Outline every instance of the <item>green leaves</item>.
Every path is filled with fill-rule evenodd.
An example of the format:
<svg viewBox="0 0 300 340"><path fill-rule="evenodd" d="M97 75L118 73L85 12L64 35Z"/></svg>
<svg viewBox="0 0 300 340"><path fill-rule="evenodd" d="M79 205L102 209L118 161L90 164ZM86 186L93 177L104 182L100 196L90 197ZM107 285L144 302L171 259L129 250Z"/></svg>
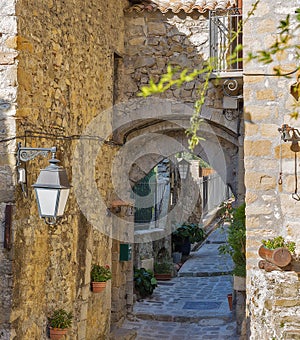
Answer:
<svg viewBox="0 0 300 340"><path fill-rule="evenodd" d="M228 228L228 233L227 244L219 246L219 252L222 254L229 254L232 258L234 265L233 274L245 277L246 275L246 258L245 254L246 240L245 212L245 204L244 204L232 210L232 215L230 219L230 224Z"/></svg>
<svg viewBox="0 0 300 340"><path fill-rule="evenodd" d="M296 242L286 241L285 240L282 236L279 236L272 239L264 240L262 240L262 244L267 248L272 250L278 248L286 248L292 253L294 253L296 248Z"/></svg>
<svg viewBox="0 0 300 340"><path fill-rule="evenodd" d="M92 267L91 274L91 281L94 282L105 282L112 278L112 274L108 265L104 266L102 266L94 264Z"/></svg>
<svg viewBox="0 0 300 340"><path fill-rule="evenodd" d="M147 97L151 95L165 92L173 86L181 87L183 83L189 82L194 80L197 76L207 71L205 68L200 70L194 70L190 72L186 69L180 72L178 67L174 68L172 66L168 65L166 73L162 75L158 83L156 85L151 78L148 85L141 88L141 92L137 95L140 96Z"/></svg>
<svg viewBox="0 0 300 340"><path fill-rule="evenodd" d="M152 294L154 290L157 286L157 281L155 277L154 276L153 272L144 268L139 268L141 269L135 269L134 272L134 282L136 291L137 291L142 298L145 297L152 295Z"/></svg>
<svg viewBox="0 0 300 340"><path fill-rule="evenodd" d="M73 316L71 312L67 312L63 309L57 309L59 310L55 310L52 315L49 319L49 323L50 327L55 328L65 329L70 327L72 323L72 320Z"/></svg>
<svg viewBox="0 0 300 340"><path fill-rule="evenodd" d="M177 226L176 230L173 231L172 236L175 239L179 239L184 240L185 238L189 238L191 243L199 242L203 240L204 240L206 234L205 233L204 229L198 225L199 224L184 222L186 223L180 224L182 225Z"/></svg>

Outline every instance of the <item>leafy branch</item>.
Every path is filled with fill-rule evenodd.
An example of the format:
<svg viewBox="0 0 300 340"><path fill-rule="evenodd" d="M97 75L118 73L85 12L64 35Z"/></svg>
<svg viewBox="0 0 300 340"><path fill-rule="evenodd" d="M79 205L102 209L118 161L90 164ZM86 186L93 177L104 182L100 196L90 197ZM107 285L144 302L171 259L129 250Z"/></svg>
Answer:
<svg viewBox="0 0 300 340"><path fill-rule="evenodd" d="M198 97L194 105L194 112L190 120L190 128L186 129L186 133L189 138L189 149L192 150L196 147L203 138L198 135L198 133L200 126L203 121L200 117L201 109L205 102L205 98L209 85L209 80L217 62L216 58L209 58L204 64L201 69L195 69L192 71L185 69L180 72L179 68L173 68L169 65L166 73L162 75L158 83L155 83L151 78L148 85L141 88L141 92L137 95L145 97L152 95L162 93L174 86L178 88L184 84L195 80L197 77L202 76L203 80L197 91ZM260 0L257 0L252 6L251 10L247 13L247 17L239 22L236 31L232 31L228 40L227 47L231 46L233 42L237 40L242 31L244 25L254 13ZM233 52L227 58L227 64L233 64L241 61L244 59L239 55L243 47L241 44L237 44Z"/></svg>
<svg viewBox="0 0 300 340"><path fill-rule="evenodd" d="M260 50L255 53L248 53L246 60L248 61L255 60L264 64L270 64L276 61L276 58L280 60L278 57L282 56L285 51L293 51L295 56L296 63L298 64L295 69L287 73L285 73L279 65L273 66L274 76L281 76L288 77L296 72L297 76L297 82L293 85L291 89L291 93L294 97L296 99L293 105L294 109L292 113L290 114L291 118L297 119L299 116L300 103L298 100L300 96L300 73L299 75L300 67L299 63L300 57L300 47L299 43L297 43L299 35L300 23L300 7L295 12L296 26L293 28L290 15L289 13L284 20L280 20L279 24L277 28L279 31L274 43L264 50Z"/></svg>

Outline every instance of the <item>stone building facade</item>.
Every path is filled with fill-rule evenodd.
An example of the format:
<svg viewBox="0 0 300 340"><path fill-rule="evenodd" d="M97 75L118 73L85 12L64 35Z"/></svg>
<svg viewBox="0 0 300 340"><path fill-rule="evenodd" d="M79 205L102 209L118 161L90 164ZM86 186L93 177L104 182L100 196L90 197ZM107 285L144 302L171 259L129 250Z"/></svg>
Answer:
<svg viewBox="0 0 300 340"><path fill-rule="evenodd" d="M291 49L279 55L275 62L267 65L260 64L255 61L246 64L244 69L245 151L246 216L247 238L247 305L248 339L300 339L299 298L299 279L296 267L291 271L277 271L267 272L258 268L259 257L258 252L262 239L267 239L282 235L287 241L296 241L296 253L299 254L300 241L299 224L299 202L293 199L291 194L295 192L294 158L296 154L290 150L291 143L280 143L280 135L277 129L284 124L288 124L294 127L299 127L299 122L290 118L289 114L293 111L292 107L294 100L290 93L290 86L295 82L296 76L294 72L290 78L270 76L274 73L273 67L277 64L281 66L284 72L291 72L298 66L295 57L295 51ZM267 0L259 3L254 15L245 26L244 31L245 53L265 49L274 41L280 20L290 13L293 26L295 9L299 6L299 1L292 1L288 2ZM252 1L244 0L244 14L251 9ZM282 184L278 183L281 161L282 163Z"/></svg>
<svg viewBox="0 0 300 340"><path fill-rule="evenodd" d="M122 230L123 221L132 220L127 205L120 205L114 215L122 218L112 218L110 209L112 201L118 198L111 178L113 160L121 145L144 133L162 133L188 147L184 129L188 125L201 78L180 88L171 88L155 102L160 109L146 118L147 126L139 110L122 125L125 114L107 114L106 110L121 100L129 102L150 79L157 81L168 65L195 68L200 67L208 55L208 8L176 11L145 7L128 8L130 4L126 0L85 2L76 0L37 2L7 0L0 4L0 136L0 217L2 222L0 226L0 296L2 303L0 313L0 339L45 339L47 335L47 318L53 309L64 307L75 315L67 339L102 339L108 337L111 323L120 325L132 305L132 262L119 262L120 238L112 239L110 232ZM281 235L296 242L299 249L299 203L290 197L294 189L293 156L288 144L279 145L278 127L285 123L296 125L288 116L293 101L288 89L295 79L271 77L272 65L266 67L253 62L246 65L244 70L245 156L245 176L247 213L247 306L248 338L270 338L296 339L299 334L299 283L296 271L267 273L257 268L258 258L257 252L261 239ZM211 81L206 101L201 114L207 123L202 132L207 140L194 151L209 162L232 187L237 197L243 198L243 158L242 120L227 120L223 114L223 87ZM36 181L39 170L47 165L47 160L39 158L26 163L27 181L27 198L17 183L16 168L16 142L33 147L57 146L57 153L73 187L67 205L65 216L56 227L51 228L39 219L31 185ZM297 1L287 2L267 0L260 4L254 16L248 22L243 33L247 49L257 50L268 46L280 18L296 10ZM103 294L95 295L90 290L90 271L92 263L110 264L114 276ZM142 154L131 168L130 179L133 184L162 160L162 155L146 157ZM94 158L93 152L76 142L79 137L85 137L92 144L102 143L95 167L94 177L87 172ZM292 51L281 57L280 62L288 72L295 67ZM104 204L98 207L96 196L87 188L95 182ZM83 212L86 206L78 205L75 188L80 190L81 198L87 198L89 214ZM283 185L277 185L277 174L281 157L283 165ZM99 116L103 118L100 125L88 130L90 123ZM252 4L251 0L244 0L244 13L248 12ZM170 117L179 117L179 129ZM224 160L222 168L218 162L221 153ZM74 163L83 165L74 173ZM115 118L120 124L114 129ZM112 131L117 132L112 137L107 133ZM81 176L87 181L80 185ZM227 6L234 5L234 1L228 1Z"/></svg>
<svg viewBox="0 0 300 340"><path fill-rule="evenodd" d="M178 2L179 7L175 10L173 1L164 8L163 2L143 2L131 7L125 13L125 47L124 70L124 95L129 101L134 99L141 90L142 86L149 84L150 79L157 83L162 74L166 73L168 65L175 68L192 70L201 68L205 60L209 59L209 23L208 8L213 9L218 6L224 9L230 3L207 3L207 7L193 8L184 7L182 2ZM180 151L188 151L187 137L184 130L189 127L194 105L197 98L200 84L205 80L200 75L195 80L185 84L178 88L174 86L151 101L144 103L140 109L136 108L134 113L130 112L130 118L123 113L118 116L118 123L121 119L128 120L133 123L120 130L118 142L131 141L146 134L164 134L172 139L171 145L179 143L183 150L176 150L168 145L160 146L160 153L147 155L146 148L144 157L136 157L135 167L131 172L130 180L134 183L147 174L162 159L161 152L170 158ZM229 185L236 196L243 200L244 195L243 176L239 162L241 146L238 137L243 132L240 117L232 120L227 120L223 113L223 104L224 92L221 84L211 80L204 107L201 112L201 117L207 122L201 126L201 134L206 140L194 149L193 153L204 159L219 172L224 182ZM160 230L136 231L135 240L145 239L145 243L136 246L136 263L151 269L155 260L157 244L148 241L170 234L171 227L169 222L165 220L165 227ZM193 202L195 195L199 196L199 185L192 181L186 185L186 190L192 198L188 205L196 206L198 202ZM176 222L183 222L191 218L194 212L187 207L185 217L176 215ZM201 222L202 206L199 206L196 221ZM167 237L160 246L169 248L169 241ZM170 216L169 221L174 221L174 216ZM241 176L235 176L239 172Z"/></svg>
<svg viewBox="0 0 300 340"><path fill-rule="evenodd" d="M47 318L55 308L63 308L74 313L73 324L68 334L67 339L103 339L109 336L110 330L112 290L118 297L120 288L124 299L123 287L128 283L119 277L119 272L124 276L124 267L121 272L113 268L113 280L102 294L93 294L90 289L90 272L92 263L112 265L112 239L102 231L102 225L108 228L113 224L105 209L97 212L101 216L96 227L87 221L77 204L74 189L70 193L65 216L57 226L51 228L39 218L32 185L36 181L40 168L47 167L47 160L40 157L26 163L27 183L27 198L17 183L16 168L16 142L29 147L57 147L57 157L66 171L73 187L72 169L76 156L75 149L78 136L82 136L87 125L116 101L117 95L114 84L116 77L115 56L124 53L124 21L123 10L128 5L127 1L45 1L19 1L7 0L0 3L0 75L0 132L1 136L0 151L0 205L1 229L0 269L1 305L0 310L0 339L47 339ZM101 160L96 167L98 191L108 203L112 198L113 187L110 180L110 165L117 146L106 144L102 148ZM98 132L98 138L106 139L105 130L112 123L107 119ZM120 320L126 312L126 304L123 303L116 312ZM87 151L83 156L83 162L87 164L91 161L91 156Z"/></svg>

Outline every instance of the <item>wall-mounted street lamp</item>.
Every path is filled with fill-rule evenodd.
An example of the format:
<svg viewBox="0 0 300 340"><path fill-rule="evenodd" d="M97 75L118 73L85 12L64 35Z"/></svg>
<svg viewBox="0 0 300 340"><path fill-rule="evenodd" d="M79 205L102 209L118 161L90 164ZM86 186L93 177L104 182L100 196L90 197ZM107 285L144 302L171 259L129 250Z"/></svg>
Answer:
<svg viewBox="0 0 300 340"><path fill-rule="evenodd" d="M182 179L186 179L189 171L190 163L183 158L178 162L178 168L181 180Z"/></svg>
<svg viewBox="0 0 300 340"><path fill-rule="evenodd" d="M33 186L35 190L39 213L40 217L44 219L46 223L51 225L56 224L58 218L63 216L67 199L69 194L70 186L65 169L56 164L60 161L55 158L56 151L56 147L48 148L36 148L22 147L20 142L18 145L17 158L17 164L19 175L19 183L24 185L26 182L25 169L21 168L20 167L21 162L26 162L33 159L39 155L45 156L50 152L52 153L52 157L49 161L50 165L44 169L42 169L38 177L37 181Z"/></svg>

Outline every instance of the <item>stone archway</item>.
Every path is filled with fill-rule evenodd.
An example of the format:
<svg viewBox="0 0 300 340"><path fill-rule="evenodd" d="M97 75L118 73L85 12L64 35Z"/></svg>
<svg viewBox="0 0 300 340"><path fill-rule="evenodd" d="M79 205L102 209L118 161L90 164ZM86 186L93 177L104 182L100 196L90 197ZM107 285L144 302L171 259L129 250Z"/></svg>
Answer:
<svg viewBox="0 0 300 340"><path fill-rule="evenodd" d="M193 109L189 106L179 102L165 99L149 98L150 99L133 100L121 105L115 111L114 120L113 135L114 141L120 143L124 147L128 146L121 159L121 162L128 172L131 183L135 183L143 177L161 160L179 152L188 151L188 138L185 131L190 125L190 119L193 113ZM201 125L199 131L200 136L204 139L192 152L209 163L220 175L225 183L229 185L235 197L245 194L239 191L243 181L243 168L239 177L239 163L241 156L241 148L239 142L239 133L219 123L205 119Z"/></svg>

